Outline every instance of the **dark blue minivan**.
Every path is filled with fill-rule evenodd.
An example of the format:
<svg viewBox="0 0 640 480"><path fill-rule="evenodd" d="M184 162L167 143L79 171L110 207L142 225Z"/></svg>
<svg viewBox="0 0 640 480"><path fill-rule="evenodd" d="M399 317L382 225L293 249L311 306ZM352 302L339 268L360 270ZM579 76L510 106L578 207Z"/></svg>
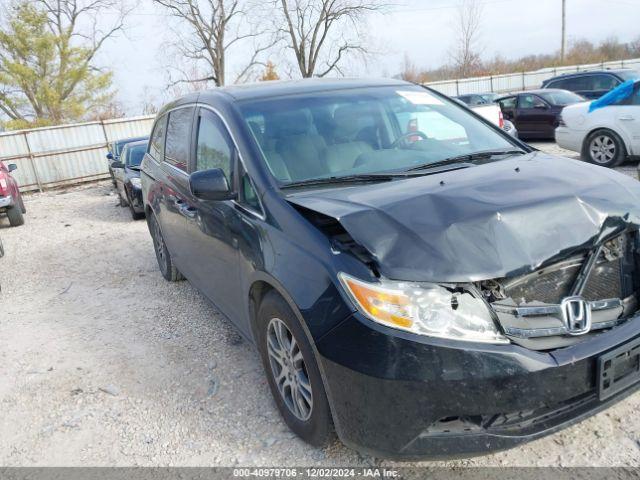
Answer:
<svg viewBox="0 0 640 480"><path fill-rule="evenodd" d="M144 206L160 271L169 282L186 278L225 314L260 353L273 397L287 425L312 445L325 445L335 432L345 444L380 457L411 458L468 456L511 446L548 434L601 410L637 390L640 379L640 319L638 315L640 287L640 183L612 170L537 152L442 94L404 81L312 80L220 88L191 94L166 105L157 115L141 175Z"/></svg>

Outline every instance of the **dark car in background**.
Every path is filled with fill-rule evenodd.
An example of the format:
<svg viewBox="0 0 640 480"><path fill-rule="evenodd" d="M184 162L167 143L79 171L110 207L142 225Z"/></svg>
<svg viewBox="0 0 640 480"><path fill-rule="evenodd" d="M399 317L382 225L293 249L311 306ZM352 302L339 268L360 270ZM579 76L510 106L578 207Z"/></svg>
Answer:
<svg viewBox="0 0 640 480"><path fill-rule="evenodd" d="M144 211L141 188L140 177L140 166L148 146L148 140L141 140L127 143L122 150L118 161L113 162L112 165L120 206L128 206L133 219L136 220L144 217Z"/></svg>
<svg viewBox="0 0 640 480"><path fill-rule="evenodd" d="M628 80L634 80L640 78L640 73L632 69L612 69L610 70L588 71L560 75L544 81L542 84L542 89L561 89L571 91L587 99L596 99Z"/></svg>
<svg viewBox="0 0 640 480"><path fill-rule="evenodd" d="M114 186L116 186L116 182L112 166L112 163L119 161L123 149L127 143L140 141L144 140L148 141L149 137L147 136L141 136L139 137L132 137L118 140L112 142L108 144L108 152L106 156L108 163L108 169L113 182Z"/></svg>
<svg viewBox="0 0 640 480"><path fill-rule="evenodd" d="M11 172L17 169L17 165L13 163L6 165L0 160L0 213L5 213L11 226L19 226L24 224L24 216L26 209L19 188L17 181L12 177Z"/></svg>
<svg viewBox="0 0 640 480"><path fill-rule="evenodd" d="M582 97L569 91L561 90L546 89L544 90L534 90L516 93L498 99L497 102L500 106L505 119L514 123L520 138L527 139L554 139L555 130L559 124L561 111L565 106L585 101Z"/></svg>
<svg viewBox="0 0 640 480"><path fill-rule="evenodd" d="M186 277L257 346L276 405L288 426L305 441L322 446L330 440L333 425L343 443L376 456L404 458L466 456L508 447L546 435L601 410L638 389L640 263L639 258L640 184L628 176L581 162L551 156L535 151L460 104L432 90L405 81L310 80L227 87L190 94L163 107L157 116L141 175L148 224L161 274L171 282ZM421 119L407 132L407 118Z"/></svg>

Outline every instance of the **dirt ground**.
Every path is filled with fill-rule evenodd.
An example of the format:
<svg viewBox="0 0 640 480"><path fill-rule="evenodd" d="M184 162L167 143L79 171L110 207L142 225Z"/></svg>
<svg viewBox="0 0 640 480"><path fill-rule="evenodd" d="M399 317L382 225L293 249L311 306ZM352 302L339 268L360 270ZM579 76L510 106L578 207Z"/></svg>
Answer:
<svg viewBox="0 0 640 480"><path fill-rule="evenodd" d="M0 263L0 466L215 466L312 466L400 466L356 453L337 442L326 449L315 449L298 440L281 420L270 395L257 354L188 282L166 283L159 274L145 221L132 222L128 210L117 207L117 199L109 182L26 196L26 225L10 229L6 218L0 219L0 234L7 254ZM445 463L451 466L640 466L640 393L602 413L564 431L509 451L473 459ZM635 177L634 164L621 169ZM546 150L555 150L554 144L540 144Z"/></svg>

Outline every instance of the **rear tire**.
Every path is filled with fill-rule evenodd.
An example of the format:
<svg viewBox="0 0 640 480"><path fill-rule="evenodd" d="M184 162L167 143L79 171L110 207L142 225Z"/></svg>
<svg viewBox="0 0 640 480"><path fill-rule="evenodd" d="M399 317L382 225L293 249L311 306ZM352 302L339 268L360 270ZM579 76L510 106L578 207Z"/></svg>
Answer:
<svg viewBox="0 0 640 480"><path fill-rule="evenodd" d="M587 137L584 143L582 151L582 158L587 161L596 165L612 168L621 164L626 160L627 155L625 146L623 141L615 132L605 129L601 129L593 132Z"/></svg>
<svg viewBox="0 0 640 480"><path fill-rule="evenodd" d="M19 205L16 205L11 208L7 210L7 214L9 222L12 227L20 226L24 224L24 220L23 213Z"/></svg>
<svg viewBox="0 0 640 480"><path fill-rule="evenodd" d="M176 282L184 279L184 277L173 264L170 253L169 252L164 241L160 227L154 214L151 214L149 218L148 223L152 238L157 261L161 273L167 281Z"/></svg>
<svg viewBox="0 0 640 480"><path fill-rule="evenodd" d="M329 406L320 372L310 343L299 321L285 300L276 291L270 291L262 300L257 315L258 347L272 395L285 422L293 432L306 442L317 447L326 446L333 437L333 424Z"/></svg>

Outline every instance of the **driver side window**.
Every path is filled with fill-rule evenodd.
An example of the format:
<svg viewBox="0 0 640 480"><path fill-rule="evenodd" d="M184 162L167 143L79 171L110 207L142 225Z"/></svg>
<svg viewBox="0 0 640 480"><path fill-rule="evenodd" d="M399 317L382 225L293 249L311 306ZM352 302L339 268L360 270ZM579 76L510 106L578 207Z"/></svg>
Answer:
<svg viewBox="0 0 640 480"><path fill-rule="evenodd" d="M540 108L540 107L544 108L546 106L545 102L535 95L528 94L526 95L521 95L519 98L519 108L524 109Z"/></svg>

